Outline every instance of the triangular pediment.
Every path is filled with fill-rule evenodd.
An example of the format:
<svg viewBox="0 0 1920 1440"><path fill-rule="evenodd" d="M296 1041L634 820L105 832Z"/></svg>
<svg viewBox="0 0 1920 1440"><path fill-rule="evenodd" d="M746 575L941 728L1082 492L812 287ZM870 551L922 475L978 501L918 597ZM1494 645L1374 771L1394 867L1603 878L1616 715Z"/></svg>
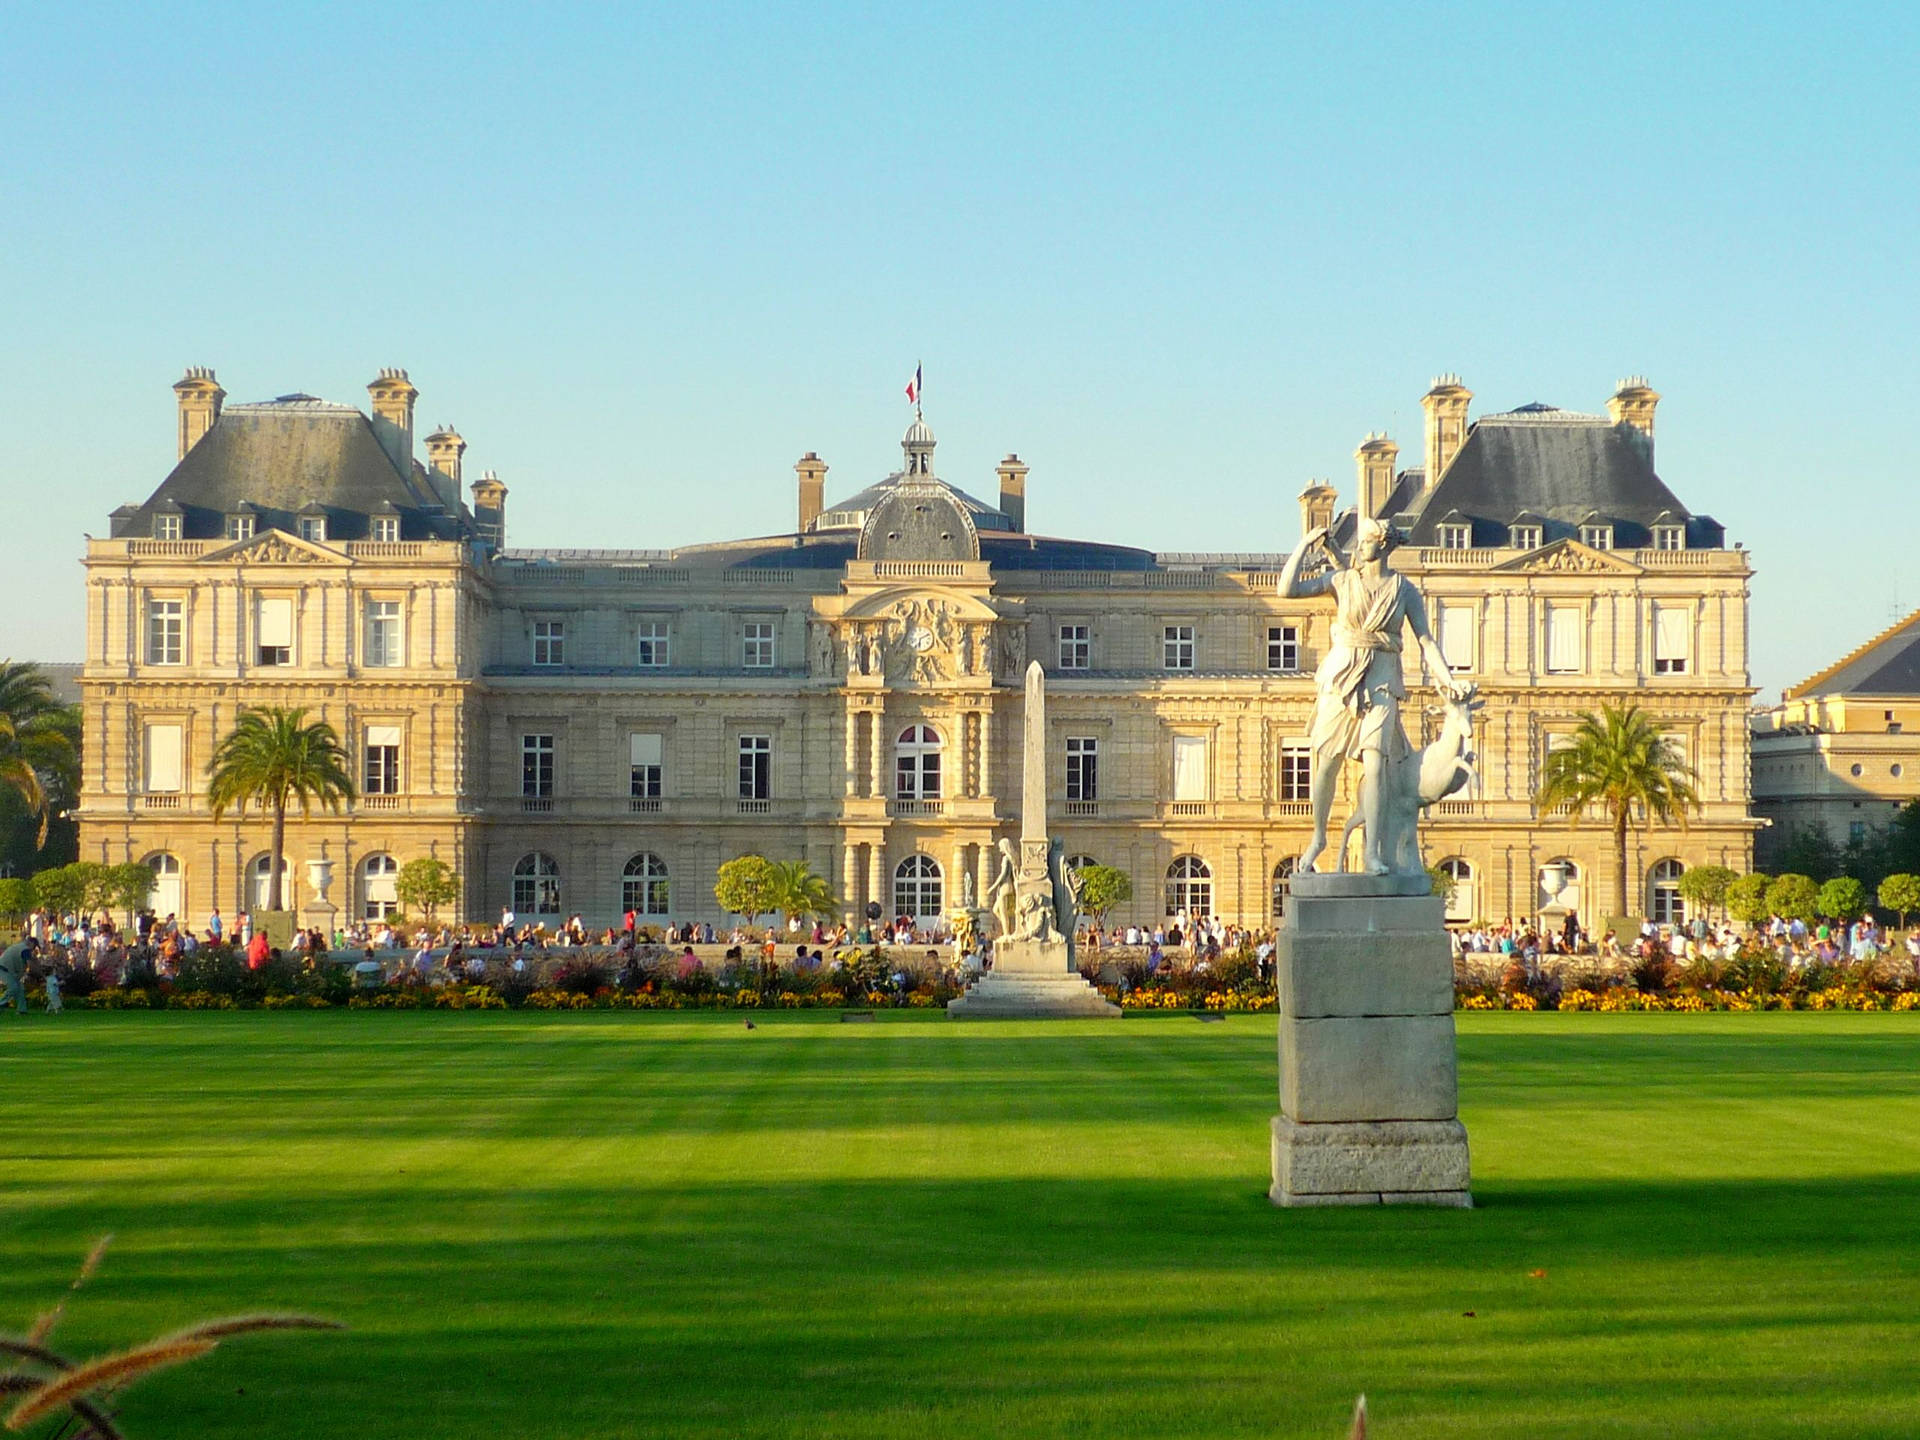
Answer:
<svg viewBox="0 0 1920 1440"><path fill-rule="evenodd" d="M1496 571L1512 573L1545 574L1604 574L1627 575L1642 573L1642 568L1613 552L1597 550L1571 538L1565 538L1495 566Z"/></svg>
<svg viewBox="0 0 1920 1440"><path fill-rule="evenodd" d="M201 557L200 563L271 565L345 565L350 563L342 553L319 543L304 540L274 528L249 538L232 542Z"/></svg>

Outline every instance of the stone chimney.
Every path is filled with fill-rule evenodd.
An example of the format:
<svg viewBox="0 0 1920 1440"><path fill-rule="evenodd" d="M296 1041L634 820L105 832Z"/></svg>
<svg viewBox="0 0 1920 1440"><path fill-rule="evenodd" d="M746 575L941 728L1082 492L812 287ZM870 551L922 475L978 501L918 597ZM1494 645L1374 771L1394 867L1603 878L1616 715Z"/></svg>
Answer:
<svg viewBox="0 0 1920 1440"><path fill-rule="evenodd" d="M998 508L1008 517L1015 531L1025 533L1025 518L1026 478L1030 468L1011 452L997 467L1000 487Z"/></svg>
<svg viewBox="0 0 1920 1440"><path fill-rule="evenodd" d="M1656 406L1662 397L1648 383L1645 376L1630 376L1621 380L1607 403L1608 414L1616 424L1625 423L1634 427L1644 439L1644 450L1651 464Z"/></svg>
<svg viewBox="0 0 1920 1440"><path fill-rule="evenodd" d="M424 441L429 459L430 477L443 506L449 514L457 514L459 505L462 456L467 444L451 425L444 423Z"/></svg>
<svg viewBox="0 0 1920 1440"><path fill-rule="evenodd" d="M173 386L178 402L178 459L182 459L212 427L219 417L226 392L217 383L213 369L195 366L188 368L184 377Z"/></svg>
<svg viewBox="0 0 1920 1440"><path fill-rule="evenodd" d="M1358 470L1358 492L1361 509L1366 516L1377 518L1381 516L1395 485L1398 445L1383 434L1370 434L1355 453Z"/></svg>
<svg viewBox="0 0 1920 1440"><path fill-rule="evenodd" d="M383 368L376 379L368 385L375 432L386 452L403 475L411 475L413 462L413 410L419 391L411 384L405 369Z"/></svg>
<svg viewBox="0 0 1920 1440"><path fill-rule="evenodd" d="M1425 486L1429 490L1438 483L1466 436L1468 408L1472 395L1458 375L1449 373L1437 377L1421 401L1425 416Z"/></svg>
<svg viewBox="0 0 1920 1440"><path fill-rule="evenodd" d="M1338 493L1334 487L1323 481L1313 481L1299 496L1303 537L1314 529L1331 526Z"/></svg>
<svg viewBox="0 0 1920 1440"><path fill-rule="evenodd" d="M798 488L798 531L805 532L814 524L824 509L824 479L829 467L813 452L809 451L795 464Z"/></svg>
<svg viewBox="0 0 1920 1440"><path fill-rule="evenodd" d="M472 505L476 531L483 542L495 549L504 548L506 523L505 518L505 507L508 488L498 478L495 472L488 470L471 485Z"/></svg>

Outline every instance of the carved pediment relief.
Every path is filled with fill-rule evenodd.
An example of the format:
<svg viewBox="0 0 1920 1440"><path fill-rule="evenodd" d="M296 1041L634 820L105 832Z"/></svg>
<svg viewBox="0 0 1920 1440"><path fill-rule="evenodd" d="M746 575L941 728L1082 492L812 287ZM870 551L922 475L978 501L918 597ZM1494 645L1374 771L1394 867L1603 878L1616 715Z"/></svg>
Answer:
<svg viewBox="0 0 1920 1440"><path fill-rule="evenodd" d="M1640 573L1640 567L1610 552L1599 551L1569 537L1494 567L1498 571L1510 573L1619 575Z"/></svg>
<svg viewBox="0 0 1920 1440"><path fill-rule="evenodd" d="M895 593L878 604L864 602L841 619L838 629L850 675L882 676L892 684L933 684L986 672L990 667L994 611L970 597Z"/></svg>
<svg viewBox="0 0 1920 1440"><path fill-rule="evenodd" d="M347 563L345 557L338 552L315 543L299 539L280 530L269 530L263 534L228 545L200 557L202 563L279 565L341 565Z"/></svg>

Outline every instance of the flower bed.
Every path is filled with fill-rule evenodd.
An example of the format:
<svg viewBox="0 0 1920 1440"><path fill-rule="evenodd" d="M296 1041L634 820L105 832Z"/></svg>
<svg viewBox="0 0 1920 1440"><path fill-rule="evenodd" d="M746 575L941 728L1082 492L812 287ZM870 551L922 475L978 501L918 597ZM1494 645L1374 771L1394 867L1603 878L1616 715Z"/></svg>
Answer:
<svg viewBox="0 0 1920 1440"><path fill-rule="evenodd" d="M1770 991L1709 989L1668 994L1645 993L1620 987L1597 990L1578 988L1542 1000L1527 992L1471 991L1456 995L1456 1009L1471 1011L1558 1009L1564 1011L1615 1013L1632 1012L1740 1012L1762 1010L1818 1011L1920 1011L1920 991L1887 991L1856 987L1834 987L1825 989Z"/></svg>

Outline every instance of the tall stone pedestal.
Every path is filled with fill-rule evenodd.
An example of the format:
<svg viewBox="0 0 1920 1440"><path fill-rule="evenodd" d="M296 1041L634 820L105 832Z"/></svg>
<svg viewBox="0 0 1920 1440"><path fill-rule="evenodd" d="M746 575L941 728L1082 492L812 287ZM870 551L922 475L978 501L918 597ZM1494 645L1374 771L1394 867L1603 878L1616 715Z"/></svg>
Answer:
<svg viewBox="0 0 1920 1440"><path fill-rule="evenodd" d="M1458 1117L1452 967L1440 903L1425 876L1297 875L1277 940L1276 963L1281 1109L1272 1126L1273 1203L1286 1206L1403 1203L1465 1207L1471 1204L1468 1141Z"/></svg>
<svg viewBox="0 0 1920 1440"><path fill-rule="evenodd" d="M1110 1003L1073 968L1070 948L1064 940L1044 941L1002 940L994 945L993 966L946 1007L953 1018L1109 1018L1121 1015L1120 1008Z"/></svg>

